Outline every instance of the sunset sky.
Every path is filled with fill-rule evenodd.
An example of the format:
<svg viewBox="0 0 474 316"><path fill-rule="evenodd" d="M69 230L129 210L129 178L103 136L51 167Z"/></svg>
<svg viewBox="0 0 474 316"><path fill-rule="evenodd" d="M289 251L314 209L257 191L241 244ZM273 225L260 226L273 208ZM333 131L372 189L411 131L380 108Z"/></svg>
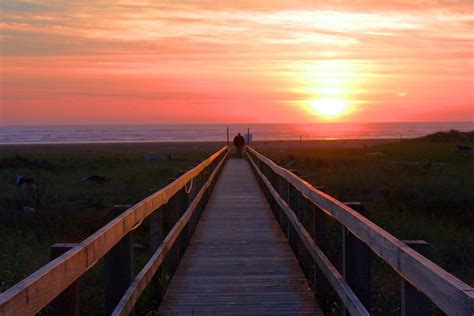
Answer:
<svg viewBox="0 0 474 316"><path fill-rule="evenodd" d="M474 121L474 2L470 0L416 0L382 1L374 0L334 1L142 1L138 0L106 1L19 1L1 0L0 26L0 124L222 123L243 123L347 121L379 122L392 121Z"/></svg>

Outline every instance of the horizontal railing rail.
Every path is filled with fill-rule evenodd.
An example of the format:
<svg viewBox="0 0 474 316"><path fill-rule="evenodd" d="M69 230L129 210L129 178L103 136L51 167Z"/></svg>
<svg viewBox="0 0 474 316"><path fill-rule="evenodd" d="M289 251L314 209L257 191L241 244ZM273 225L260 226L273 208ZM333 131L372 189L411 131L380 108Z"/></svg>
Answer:
<svg viewBox="0 0 474 316"><path fill-rule="evenodd" d="M0 315L29 315L37 313L41 310L110 252L119 246L121 242L147 218L161 207L167 204L169 200L180 192L187 191L192 184L193 179L200 176L203 172L210 169L209 176L215 175L216 168L221 166L228 153L228 146L225 146L192 169L186 172L162 189L128 209L80 243L70 249L6 291L0 294ZM120 254L119 248L114 252ZM112 259L111 265L115 264Z"/></svg>
<svg viewBox="0 0 474 316"><path fill-rule="evenodd" d="M283 228L292 244L292 231L295 231L305 246L305 251L308 251L337 293L348 310L356 315L365 314L357 299L352 296L353 292L341 278L340 274L326 257L317 244L302 225L291 206L290 190L296 190L303 198L328 215L333 218L389 265L404 279L425 295L444 312L450 315L474 315L474 289L417 252L401 241L344 203L319 190L292 172L280 166L248 145L247 155L258 177L271 199L277 203L277 207L285 213L285 218L281 217L278 219L286 225L286 221L292 222L292 229ZM279 189L285 185L284 193Z"/></svg>

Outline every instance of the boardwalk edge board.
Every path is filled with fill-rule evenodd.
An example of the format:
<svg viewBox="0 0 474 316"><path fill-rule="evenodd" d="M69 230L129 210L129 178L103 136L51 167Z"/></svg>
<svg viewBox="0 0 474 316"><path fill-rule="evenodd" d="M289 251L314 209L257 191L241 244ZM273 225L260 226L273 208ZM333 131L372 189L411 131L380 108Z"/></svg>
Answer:
<svg viewBox="0 0 474 316"><path fill-rule="evenodd" d="M316 189L309 183L288 170L280 166L251 147L247 146L248 152L270 168L275 173L286 180L298 190L309 200L330 216L334 218L368 246L383 260L387 263L403 278L424 294L443 311L450 315L474 315L474 289L465 283L423 256L383 229L343 203L330 196Z"/></svg>

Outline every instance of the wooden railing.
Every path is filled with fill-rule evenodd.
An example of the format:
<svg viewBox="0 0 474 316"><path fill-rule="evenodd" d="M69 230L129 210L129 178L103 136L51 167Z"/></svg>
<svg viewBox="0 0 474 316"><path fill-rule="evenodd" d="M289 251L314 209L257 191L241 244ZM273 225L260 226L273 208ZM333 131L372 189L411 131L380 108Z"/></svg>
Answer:
<svg viewBox="0 0 474 316"><path fill-rule="evenodd" d="M151 280L155 278L158 283L163 282L161 273L156 274L166 256L169 262L166 267L168 275L173 275L189 241L219 173L228 155L228 147L226 146L173 181L169 185L128 209L96 232L23 280L0 295L0 315L29 315L37 313L54 300L62 297L69 300L69 304L56 304L59 306L74 305L67 296L75 295L76 291L70 291L77 280L100 260L104 258L106 278L105 301L106 314L124 315L131 311L140 294ZM141 225L148 217L150 221L150 243L153 254L151 258L132 283L131 265L132 231Z"/></svg>
<svg viewBox="0 0 474 316"><path fill-rule="evenodd" d="M389 265L414 289L405 293L421 297L425 295L444 312L450 315L474 315L474 289L432 262L413 249L378 226L362 215L363 209L359 203L345 204L319 190L292 172L278 165L252 148L247 146L247 156L279 223L287 237L315 293L324 295L328 290L328 282L338 295L347 311L352 315L368 315L370 308L370 253L373 252ZM323 251L325 241L324 220L325 216L330 216L341 224L344 230L343 239L343 250L342 275L334 266ZM410 314L402 309L402 314ZM404 306L408 309L414 306Z"/></svg>

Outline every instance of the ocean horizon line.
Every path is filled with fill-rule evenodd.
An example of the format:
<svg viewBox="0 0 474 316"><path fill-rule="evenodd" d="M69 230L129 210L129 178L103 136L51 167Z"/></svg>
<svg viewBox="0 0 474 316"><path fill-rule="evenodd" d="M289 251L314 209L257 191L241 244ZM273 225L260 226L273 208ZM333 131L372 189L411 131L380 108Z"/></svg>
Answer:
<svg viewBox="0 0 474 316"><path fill-rule="evenodd" d="M474 123L474 120L466 120L462 121L369 121L351 122L347 121L339 122L333 122L329 121L321 122L278 122L256 123L247 122L249 123L82 123L60 124L6 124L0 123L0 127L46 127L53 126L51 127L80 126L174 126L198 126L213 125L217 126L248 125L311 125L326 124L330 125L339 124L415 124L448 123Z"/></svg>
<svg viewBox="0 0 474 316"><path fill-rule="evenodd" d="M202 142L223 141L227 140L227 129L231 138L237 133L246 134L249 130L254 141L287 140L320 140L343 139L389 139L414 138L441 131L458 130L464 132L474 130L474 122L429 122L415 123L411 122L369 123L322 123L300 124L180 124L120 125L58 125L36 126L0 126L0 144L29 144L68 143L113 143L156 142L164 143L177 142Z"/></svg>

